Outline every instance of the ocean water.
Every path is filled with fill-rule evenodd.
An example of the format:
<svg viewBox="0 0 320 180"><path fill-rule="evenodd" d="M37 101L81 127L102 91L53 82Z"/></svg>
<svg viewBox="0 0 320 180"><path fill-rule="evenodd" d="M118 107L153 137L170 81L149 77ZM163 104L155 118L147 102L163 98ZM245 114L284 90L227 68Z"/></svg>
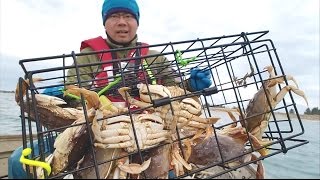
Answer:
<svg viewBox="0 0 320 180"><path fill-rule="evenodd" d="M303 121L303 125L305 129L305 133L298 137L298 139L308 140L310 143L289 150L286 154L282 153L267 158L263 161L265 168L266 174L266 178L277 179L310 179L308 178L316 179L320 179L320 121ZM19 106L15 102L13 93L0 93L0 124L1 122L0 131L0 135L10 135L21 134L21 129L20 110ZM293 130L296 127L300 127L297 121L293 121Z"/></svg>

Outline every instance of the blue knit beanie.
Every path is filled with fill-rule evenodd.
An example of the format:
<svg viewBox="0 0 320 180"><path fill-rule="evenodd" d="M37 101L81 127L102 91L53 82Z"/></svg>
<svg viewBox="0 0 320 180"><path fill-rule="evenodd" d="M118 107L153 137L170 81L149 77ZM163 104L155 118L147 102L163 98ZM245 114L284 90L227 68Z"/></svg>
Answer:
<svg viewBox="0 0 320 180"><path fill-rule="evenodd" d="M136 0L105 0L103 4L102 10L102 14L103 24L104 25L106 20L108 16L114 13L122 11L125 12L130 13L135 16L136 19L138 24L139 24L139 17L140 17L138 4L137 4Z"/></svg>

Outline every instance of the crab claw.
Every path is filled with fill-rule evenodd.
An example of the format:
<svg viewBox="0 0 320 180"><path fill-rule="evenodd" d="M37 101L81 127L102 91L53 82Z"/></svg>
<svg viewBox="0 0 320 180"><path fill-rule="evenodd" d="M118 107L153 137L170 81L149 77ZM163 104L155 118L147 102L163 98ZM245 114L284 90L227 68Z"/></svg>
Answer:
<svg viewBox="0 0 320 180"><path fill-rule="evenodd" d="M138 106L139 107L148 107L150 106L152 110L152 104L151 104L147 102L141 101L135 100L137 99L132 98L128 92L131 89L128 87L122 87L118 89L119 94L121 95L123 99L128 101L129 103L129 104Z"/></svg>
<svg viewBox="0 0 320 180"><path fill-rule="evenodd" d="M88 90L84 88L80 88L76 86L70 85L71 86L67 86L67 90L64 92L64 96L68 94L69 93L79 96L80 97L82 93L87 102L88 109L91 109L93 107L94 109L98 109L102 106L100 102L99 96L96 92Z"/></svg>
<svg viewBox="0 0 320 180"><path fill-rule="evenodd" d="M25 96L27 91L27 89L30 85L30 84L29 80L23 80L23 83L21 88L22 90L22 95ZM20 103L19 95L20 91L19 81L16 86L15 95L15 100L19 106ZM33 82L38 82L42 80L42 78L33 78L33 80L32 78Z"/></svg>
<svg viewBox="0 0 320 180"><path fill-rule="evenodd" d="M43 94L36 94L35 99L36 97L37 103L37 104L45 106L48 105L60 105L67 104L63 99L56 97Z"/></svg>

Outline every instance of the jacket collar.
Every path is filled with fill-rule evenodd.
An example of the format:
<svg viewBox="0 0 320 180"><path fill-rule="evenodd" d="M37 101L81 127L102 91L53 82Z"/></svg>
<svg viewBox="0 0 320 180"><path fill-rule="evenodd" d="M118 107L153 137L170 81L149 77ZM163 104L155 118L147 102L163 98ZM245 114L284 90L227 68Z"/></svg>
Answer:
<svg viewBox="0 0 320 180"><path fill-rule="evenodd" d="M111 38L108 36L107 40L106 40L111 49L117 48L132 47L136 46L137 41L138 39L137 34L129 43L125 44L120 44L116 42Z"/></svg>

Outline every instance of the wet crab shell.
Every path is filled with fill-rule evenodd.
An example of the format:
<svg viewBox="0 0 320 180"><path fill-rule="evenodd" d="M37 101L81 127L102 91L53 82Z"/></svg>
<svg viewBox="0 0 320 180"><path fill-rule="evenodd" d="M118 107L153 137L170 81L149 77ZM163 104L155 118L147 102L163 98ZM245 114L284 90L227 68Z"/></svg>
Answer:
<svg viewBox="0 0 320 180"><path fill-rule="evenodd" d="M246 151L246 150L244 145L239 143L234 139L231 137L225 135L221 135L219 134L216 136L211 136L205 140L204 137L195 140L195 145L192 145L192 149L191 154L188 161L189 163L193 163L199 165L207 165L222 162L222 158L225 161L235 158L235 157L243 155ZM222 155L222 157L221 158L220 151ZM219 146L218 148L218 144L219 142Z"/></svg>
<svg viewBox="0 0 320 180"><path fill-rule="evenodd" d="M156 179L167 179L170 168L171 158L170 153L171 155L171 149L170 144L166 144L166 145L153 148L143 151L142 154L143 161L145 161L150 158L151 158L151 162L148 168L141 174L141 178ZM139 153L137 153L133 155L133 157L132 161L136 163L141 163L141 161ZM134 178L134 176L131 177Z"/></svg>
<svg viewBox="0 0 320 180"><path fill-rule="evenodd" d="M85 153L89 150L90 140L86 125L87 124L81 124L81 125L69 127L60 134L55 141L54 145L55 149L53 153L53 159L51 164L52 170L52 175L56 175L61 172L65 170L74 169L79 160L83 157ZM93 108L88 111L88 117L90 121L96 116L96 112ZM85 122L84 115L72 124L74 125L79 124Z"/></svg>
<svg viewBox="0 0 320 180"><path fill-rule="evenodd" d="M113 173L112 171L115 167L115 161L110 161L110 160L119 156L120 149L112 149L96 148L95 146L94 150L95 154L95 159L97 160L99 175L99 177L104 179L112 177ZM97 175L95 169L94 159L92 151L87 151L82 160L78 163L77 172L74 173L74 177L77 179L92 179L97 178ZM81 170L78 170L83 168L87 168L85 169ZM89 168L88 169L89 166L93 166Z"/></svg>

